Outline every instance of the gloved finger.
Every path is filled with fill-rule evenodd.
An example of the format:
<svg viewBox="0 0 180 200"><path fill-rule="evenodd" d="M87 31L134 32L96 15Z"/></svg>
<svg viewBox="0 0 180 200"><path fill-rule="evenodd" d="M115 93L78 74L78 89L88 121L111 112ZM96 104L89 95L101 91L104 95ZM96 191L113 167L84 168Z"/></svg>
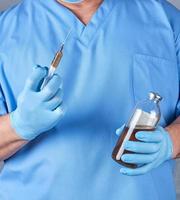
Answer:
<svg viewBox="0 0 180 200"><path fill-rule="evenodd" d="M50 110L53 110L60 106L62 103L62 98L63 94L61 89L58 89L58 90L56 94L52 99L45 103L46 108Z"/></svg>
<svg viewBox="0 0 180 200"><path fill-rule="evenodd" d="M62 87L62 81L61 77L57 74L54 74L50 81L48 83L41 91L42 92L40 92L43 98L43 100L47 101L51 99L54 95L55 97L55 95L60 87L61 85Z"/></svg>
<svg viewBox="0 0 180 200"><path fill-rule="evenodd" d="M160 142L164 139L163 138L161 131L157 130L153 131L141 131L136 133L136 135L135 135L138 140L145 142Z"/></svg>
<svg viewBox="0 0 180 200"><path fill-rule="evenodd" d="M40 87L40 85L43 80L47 74L47 69L46 67L42 67L38 65L34 67L33 70L32 74L31 74L27 80L25 85L25 89L29 89L34 91L38 91Z"/></svg>
<svg viewBox="0 0 180 200"><path fill-rule="evenodd" d="M121 158L123 162L133 164L147 164L152 162L157 158L158 154L156 153L152 154L124 154Z"/></svg>
<svg viewBox="0 0 180 200"><path fill-rule="evenodd" d="M124 148L129 151L131 151L137 153L155 153L159 151L160 147L160 143L148 143L140 142L128 141L124 144Z"/></svg>
<svg viewBox="0 0 180 200"><path fill-rule="evenodd" d="M65 114L65 108L61 105L59 106L54 110L52 111L55 115L57 121L62 119L62 118Z"/></svg>
<svg viewBox="0 0 180 200"><path fill-rule="evenodd" d="M120 169L120 173L125 174L123 175L133 176L142 175L148 173L151 169L152 171L154 163L150 163L146 165L144 165L141 167L134 169L126 168L128 167L122 168Z"/></svg>
<svg viewBox="0 0 180 200"><path fill-rule="evenodd" d="M120 128L116 130L116 135L119 136L120 136L125 127L125 124L123 124Z"/></svg>

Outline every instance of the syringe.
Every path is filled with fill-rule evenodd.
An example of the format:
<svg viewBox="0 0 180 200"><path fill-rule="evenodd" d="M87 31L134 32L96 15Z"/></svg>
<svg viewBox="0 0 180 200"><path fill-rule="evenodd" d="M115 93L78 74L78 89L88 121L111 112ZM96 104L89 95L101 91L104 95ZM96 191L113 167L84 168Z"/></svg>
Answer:
<svg viewBox="0 0 180 200"><path fill-rule="evenodd" d="M60 49L60 50L57 51L52 62L51 63L48 73L48 74L45 78L42 84L41 89L41 90L45 87L52 77L56 70L63 56L63 51L64 45L63 43Z"/></svg>
<svg viewBox="0 0 180 200"><path fill-rule="evenodd" d="M63 56L63 51L65 43L69 36L72 30L70 28L70 30L67 35L63 43L62 43L60 48L56 53L52 62L51 63L50 67L48 71L48 75L45 77L41 87L41 90L45 87L52 77L61 61L61 60Z"/></svg>

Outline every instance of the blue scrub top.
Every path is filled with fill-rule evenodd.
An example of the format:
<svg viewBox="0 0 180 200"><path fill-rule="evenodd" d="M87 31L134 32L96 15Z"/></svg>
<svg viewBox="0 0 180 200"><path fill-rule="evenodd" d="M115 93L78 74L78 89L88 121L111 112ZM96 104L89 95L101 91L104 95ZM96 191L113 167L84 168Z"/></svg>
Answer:
<svg viewBox="0 0 180 200"><path fill-rule="evenodd" d="M155 91L160 93L164 99L161 104L162 116L160 124L164 127L171 123L180 113L179 95L180 29L180 12L165 1L147 0L104 0L99 8L87 26L83 25L77 17L68 10L53 0L25 0L19 4L0 14L0 110L2 115L11 112L16 108L17 98L24 86L25 81L31 72L34 65L39 64L43 66L49 65L60 43L64 40L71 28L72 32L65 46L63 59L57 71L63 78L64 86L64 102L67 112L60 124L32 141L17 153L6 161L0 176L0 200L7 200L135 200L175 200L175 191L173 177L173 161L168 161L152 171L144 175L131 177L120 174L120 165L111 160L111 154L117 139L114 131L127 121L136 102L147 97L148 91Z"/></svg>

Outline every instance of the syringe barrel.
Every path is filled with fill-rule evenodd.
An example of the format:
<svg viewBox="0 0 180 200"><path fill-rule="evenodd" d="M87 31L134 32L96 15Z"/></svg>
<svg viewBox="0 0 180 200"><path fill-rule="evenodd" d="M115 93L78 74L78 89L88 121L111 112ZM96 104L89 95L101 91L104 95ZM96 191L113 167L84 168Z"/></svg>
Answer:
<svg viewBox="0 0 180 200"><path fill-rule="evenodd" d="M51 66L55 68L55 70L58 66L61 60L63 55L62 51L58 51L55 56L51 64Z"/></svg>

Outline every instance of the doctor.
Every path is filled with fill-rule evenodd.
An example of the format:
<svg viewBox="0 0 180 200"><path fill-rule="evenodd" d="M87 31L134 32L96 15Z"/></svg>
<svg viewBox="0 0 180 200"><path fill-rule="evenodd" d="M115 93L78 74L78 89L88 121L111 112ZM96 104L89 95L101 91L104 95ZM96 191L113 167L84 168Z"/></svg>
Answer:
<svg viewBox="0 0 180 200"><path fill-rule="evenodd" d="M175 200L175 191L173 180L174 159L180 155L180 105L179 100L180 82L180 12L166 1L146 0L86 0L82 1L24 0L16 6L0 14L0 111L0 160L5 162L0 175L0 200L7 200L115 200L119 199L126 200ZM115 133L121 134L122 127L116 131L116 128L122 126L128 119L136 102L146 97L149 91L155 91L162 95L164 99L161 105L162 116L159 127L153 133L139 132L135 136L143 142L126 142L126 149L134 152L134 154L126 154L121 158L128 163L143 164L143 167L135 169L124 168L111 159L111 153L118 138ZM69 32L71 33L64 47L64 56L58 70L43 90L40 90L41 83L47 74L47 68L54 54Z"/></svg>

